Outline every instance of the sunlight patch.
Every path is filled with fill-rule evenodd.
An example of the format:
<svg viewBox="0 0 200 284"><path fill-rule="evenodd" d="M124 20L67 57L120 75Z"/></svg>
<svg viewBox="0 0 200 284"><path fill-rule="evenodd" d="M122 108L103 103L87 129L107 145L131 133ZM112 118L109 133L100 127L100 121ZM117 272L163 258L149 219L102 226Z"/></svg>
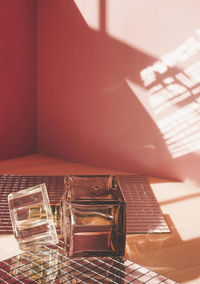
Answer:
<svg viewBox="0 0 200 284"><path fill-rule="evenodd" d="M76 4L81 13L88 25L90 27L96 30L99 30L99 0L74 0L74 1Z"/></svg>
<svg viewBox="0 0 200 284"><path fill-rule="evenodd" d="M162 55L155 63L141 70L140 75L143 87L147 90L147 98L153 114L153 118L159 129L162 135L169 152L174 159L190 153L195 152L200 150L200 30L198 29L194 34L194 35L185 40L183 44L171 51ZM179 64L184 65L184 67L180 68Z"/></svg>

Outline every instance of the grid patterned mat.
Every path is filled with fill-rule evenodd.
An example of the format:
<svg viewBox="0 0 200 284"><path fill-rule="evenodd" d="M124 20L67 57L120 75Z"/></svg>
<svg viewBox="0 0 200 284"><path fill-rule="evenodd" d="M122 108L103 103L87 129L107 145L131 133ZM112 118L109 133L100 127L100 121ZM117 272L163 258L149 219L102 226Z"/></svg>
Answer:
<svg viewBox="0 0 200 284"><path fill-rule="evenodd" d="M127 206L126 210L127 214L126 227L127 233L170 233L170 231L158 203L156 198L151 188L146 176L142 175L124 175L119 177L120 184L124 195L127 202Z"/></svg>
<svg viewBox="0 0 200 284"><path fill-rule="evenodd" d="M117 177L119 177L120 184L127 203L127 219L126 226L128 234L135 233L169 233L170 231L151 188L146 177L142 175L122 175ZM64 176L40 176L2 175L0 178L0 234L8 234L12 233L12 228L8 206L7 197L9 193L37 185L37 184L46 183L47 188L50 201L51 204L59 204L59 200L64 190ZM56 223L58 232L59 234L59 225Z"/></svg>
<svg viewBox="0 0 200 284"><path fill-rule="evenodd" d="M64 244L61 240L59 244L38 252L26 252L0 262L0 282L3 283L15 284L22 283L65 283L69 284L84 283L99 283L103 284L114 283L118 283L122 284L129 283L142 284L140 283L157 284L159 283L172 284L177 283L167 278L124 258L99 257L79 258L75 258L71 259L65 256Z"/></svg>

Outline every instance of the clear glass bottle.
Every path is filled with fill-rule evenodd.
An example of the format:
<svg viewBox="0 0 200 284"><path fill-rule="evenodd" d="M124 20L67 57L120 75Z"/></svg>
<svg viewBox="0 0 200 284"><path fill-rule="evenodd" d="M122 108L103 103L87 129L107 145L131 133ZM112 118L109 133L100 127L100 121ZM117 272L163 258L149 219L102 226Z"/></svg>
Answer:
<svg viewBox="0 0 200 284"><path fill-rule="evenodd" d="M126 229L126 205L118 180L117 176L66 176L65 183L65 188L66 190L61 200L61 210L62 216L61 227L66 247L67 255L71 257L76 256L123 256L125 251Z"/></svg>
<svg viewBox="0 0 200 284"><path fill-rule="evenodd" d="M20 249L25 250L34 250L41 246L54 244L58 243L58 239L56 230L51 209L47 192L45 184L41 184L36 186L16 192L12 193L8 195L8 201L10 213L14 236L18 242Z"/></svg>

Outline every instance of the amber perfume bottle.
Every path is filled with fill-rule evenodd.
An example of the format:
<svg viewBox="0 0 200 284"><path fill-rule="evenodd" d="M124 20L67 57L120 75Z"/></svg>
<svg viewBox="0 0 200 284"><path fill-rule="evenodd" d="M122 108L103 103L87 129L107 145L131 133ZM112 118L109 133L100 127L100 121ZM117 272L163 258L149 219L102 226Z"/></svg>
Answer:
<svg viewBox="0 0 200 284"><path fill-rule="evenodd" d="M44 183L39 185L29 188L12 193L8 194L8 201L10 213L14 236L18 242L20 249L25 250L35 250L39 247L46 245L50 245L58 243L58 239L53 217L45 184Z"/></svg>
<svg viewBox="0 0 200 284"><path fill-rule="evenodd" d="M65 192L61 199L61 227L64 238L67 254L69 257L80 256L123 256L125 251L126 229L126 206L124 196L123 196L117 176L111 176L107 175L101 176L96 176L92 175L88 176L79 176L66 176L65 183Z"/></svg>

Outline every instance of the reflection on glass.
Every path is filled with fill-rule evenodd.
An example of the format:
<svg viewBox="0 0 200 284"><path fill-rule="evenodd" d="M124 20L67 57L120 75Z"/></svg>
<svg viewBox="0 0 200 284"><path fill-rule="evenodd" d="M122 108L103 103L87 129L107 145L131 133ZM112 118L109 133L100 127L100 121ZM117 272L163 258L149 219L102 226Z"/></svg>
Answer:
<svg viewBox="0 0 200 284"><path fill-rule="evenodd" d="M10 270L10 274L11 274L19 279L24 283L33 283L31 282L35 281L38 283L42 283L43 284L49 282L54 284L53 280L57 279L59 269L58 265L59 259L59 255L58 255L56 250L54 249L41 249L40 247L40 250L32 252L28 252L21 254L18 255L12 259L12 269Z"/></svg>
<svg viewBox="0 0 200 284"><path fill-rule="evenodd" d="M48 196L45 184L41 184L27 189L12 193L8 195L8 201L13 229L14 235L18 242L20 249L25 250L30 250L36 249L41 246L51 244L56 244L58 241L58 239L56 231Z"/></svg>
<svg viewBox="0 0 200 284"><path fill-rule="evenodd" d="M71 256L104 256L111 255L116 256L124 254L125 244L125 202L116 176L67 176L65 185L66 189L61 201L62 219L62 231L66 245L67 255Z"/></svg>

